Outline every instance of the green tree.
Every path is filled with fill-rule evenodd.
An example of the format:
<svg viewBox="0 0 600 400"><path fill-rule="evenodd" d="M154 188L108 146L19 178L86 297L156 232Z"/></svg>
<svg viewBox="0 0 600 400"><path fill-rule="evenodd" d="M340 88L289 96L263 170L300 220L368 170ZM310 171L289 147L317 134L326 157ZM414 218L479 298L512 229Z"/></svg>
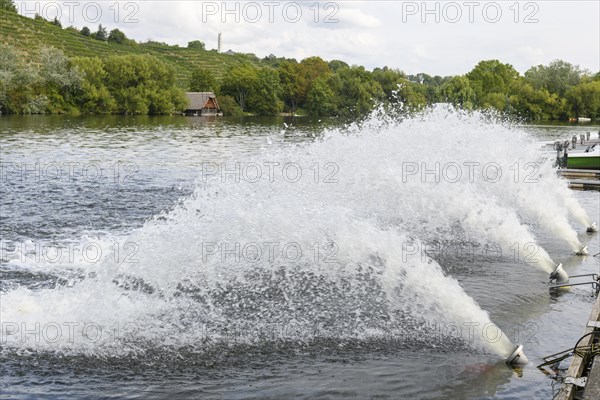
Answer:
<svg viewBox="0 0 600 400"><path fill-rule="evenodd" d="M74 107L72 102L74 93L81 83L81 74L71 63L62 51L52 48L42 48L38 57L39 62L26 64L19 59L15 50L7 46L0 46L0 106L0 111L8 113L27 113L66 112L73 111Z"/></svg>
<svg viewBox="0 0 600 400"><path fill-rule="evenodd" d="M475 93L471 87L470 80L463 76L455 76L441 86L441 95L449 102L459 107L466 109L472 109L475 102Z"/></svg>
<svg viewBox="0 0 600 400"><path fill-rule="evenodd" d="M201 68L196 68L192 73L190 82L189 86L189 90L193 92L202 92L211 91L217 93L219 90L219 86L212 72L209 70Z"/></svg>
<svg viewBox="0 0 600 400"><path fill-rule="evenodd" d="M0 112L5 113L13 111L11 106L9 103L9 95L11 94L14 87L14 83L16 72L20 67L16 52L11 46L0 44ZM5 7L4 3L0 3L1 8ZM4 2L6 0L0 0Z"/></svg>
<svg viewBox="0 0 600 400"><path fill-rule="evenodd" d="M188 42L187 48L192 49L205 50L205 43L199 40L195 40L193 41Z"/></svg>
<svg viewBox="0 0 600 400"><path fill-rule="evenodd" d="M217 100L219 104L220 109L223 113L223 115L230 116L234 116L236 117L243 116L243 112L233 97L228 95L218 96Z"/></svg>
<svg viewBox="0 0 600 400"><path fill-rule="evenodd" d="M172 114L176 112L180 112L187 107L187 99L180 90L173 88L160 90L156 89L147 91L148 103L148 113L152 115L157 115Z"/></svg>
<svg viewBox="0 0 600 400"><path fill-rule="evenodd" d="M41 92L48 97L50 101L48 110L50 113L71 111L73 96L80 86L83 77L81 73L61 50L49 47L41 48L40 54L41 66L39 73L43 86Z"/></svg>
<svg viewBox="0 0 600 400"><path fill-rule="evenodd" d="M547 120L559 118L563 115L565 106L565 101L555 94L549 93L545 88L537 89L530 84L525 79L521 79L513 85L509 99L509 110L511 113L530 120Z"/></svg>
<svg viewBox="0 0 600 400"><path fill-rule="evenodd" d="M304 77L300 72L300 67L298 63L290 61L284 61L279 66L278 70L282 91L282 98L285 108L295 115L298 105L303 103L305 99L304 97L305 93L304 92L305 86Z"/></svg>
<svg viewBox="0 0 600 400"><path fill-rule="evenodd" d="M90 29L86 26L84 26L80 31L80 33L84 36L88 37L92 34L91 33Z"/></svg>
<svg viewBox="0 0 600 400"><path fill-rule="evenodd" d="M242 111L246 111L246 102L253 89L255 89L258 76L257 68L250 64L243 64L239 65L236 65L228 69L221 84L221 93L225 95L231 95L236 101Z"/></svg>
<svg viewBox="0 0 600 400"><path fill-rule="evenodd" d="M93 36L96 40L105 41L107 40L107 30L100 24L98 28L98 30Z"/></svg>
<svg viewBox="0 0 600 400"><path fill-rule="evenodd" d="M427 105L427 86L421 83L417 83L408 81L406 81L400 85L398 90L397 97L405 106L407 108L412 110L416 109L420 109L426 105Z"/></svg>
<svg viewBox="0 0 600 400"><path fill-rule="evenodd" d="M31 109L30 105L36 95L35 88L39 79L37 71L29 65L26 65L18 55L17 51L12 47L8 45L0 44L0 111L3 113L27 113ZM43 112L45 108L45 104L41 111L33 110L37 112Z"/></svg>
<svg viewBox="0 0 600 400"><path fill-rule="evenodd" d="M250 109L259 115L275 115L283 110L283 104L279 97L282 89L281 88L280 79L277 71L269 67L263 67L258 70L257 74L257 78L255 83L255 87L248 98L248 104Z"/></svg>
<svg viewBox="0 0 600 400"><path fill-rule="evenodd" d="M50 22L54 25L60 28L62 28L62 25L60 21L56 16L55 18Z"/></svg>
<svg viewBox="0 0 600 400"><path fill-rule="evenodd" d="M475 102L477 106L484 108L495 107L500 109L504 108L507 102L506 100L511 86L519 77L518 73L511 65L502 63L497 60L480 61L466 76L469 80L475 94Z"/></svg>
<svg viewBox="0 0 600 400"><path fill-rule="evenodd" d="M332 72L333 71L334 72L342 68L348 68L349 66L346 62L339 60L333 60L329 62L329 66Z"/></svg>
<svg viewBox="0 0 600 400"><path fill-rule="evenodd" d="M180 112L186 107L187 102L182 91L174 88L175 80L175 73L174 69L152 55L135 55L110 56L103 62L106 73L105 83L111 95L115 98L117 105L117 112L125 114L168 114Z"/></svg>
<svg viewBox="0 0 600 400"><path fill-rule="evenodd" d="M406 76L401 70L391 69L387 67L381 68L375 68L372 74L374 80L378 82L381 86L388 100L392 100L396 98L400 85L406 82Z"/></svg>
<svg viewBox="0 0 600 400"><path fill-rule="evenodd" d="M73 63L83 75L83 79L79 91L76 92L75 100L80 109L83 113L98 114L106 114L111 113L116 110L116 101L110 93L105 83L107 76L102 60L97 57L79 57L71 59Z"/></svg>
<svg viewBox="0 0 600 400"><path fill-rule="evenodd" d="M342 68L335 73L337 80L336 88L337 106L338 112L343 115L364 115L371 111L375 105L379 103L385 96L385 94L381 86L373 77L371 73L361 66L353 66L349 68ZM309 108L314 106L310 104Z"/></svg>
<svg viewBox="0 0 600 400"><path fill-rule="evenodd" d="M290 63L297 64L296 60L292 58L289 59L284 57L276 57L275 55L271 54L270 55L265 57L261 60L261 64L277 69L284 63Z"/></svg>
<svg viewBox="0 0 600 400"><path fill-rule="evenodd" d="M411 82L421 84L421 88L417 92L425 94L428 103L430 104L442 101L446 101L445 100L441 92L442 85L451 79L451 77L431 76L425 73L419 73L415 75L410 75L406 78Z"/></svg>
<svg viewBox="0 0 600 400"><path fill-rule="evenodd" d="M125 34L121 31L118 29L114 29L112 30L111 30L108 36L108 42L113 43L121 44L125 43L127 39Z"/></svg>
<svg viewBox="0 0 600 400"><path fill-rule="evenodd" d="M301 61L299 64L301 68L300 71L308 81L312 84L312 81L320 76L327 75L332 72L329 66L329 64L319 57L310 57Z"/></svg>
<svg viewBox="0 0 600 400"><path fill-rule="evenodd" d="M575 86L569 88L565 95L568 104L574 116L579 117L583 117L600 118L600 81L596 80L588 79Z"/></svg>
<svg viewBox="0 0 600 400"><path fill-rule="evenodd" d="M321 116L332 115L336 113L335 98L335 94L330 86L328 79L324 75L315 79L307 95L307 110L310 115L317 116Z"/></svg>
<svg viewBox="0 0 600 400"><path fill-rule="evenodd" d="M325 76L326 77L332 74L332 70L330 69L329 64L319 57L310 57L300 61L298 71L301 76L300 82L303 86L301 88L301 93L302 103L306 98L306 96L312 85L313 81L319 77Z"/></svg>
<svg viewBox="0 0 600 400"><path fill-rule="evenodd" d="M183 112L188 107L189 103L188 99L184 91L174 86L169 89L171 96L171 100L173 105L172 109L168 114Z"/></svg>
<svg viewBox="0 0 600 400"><path fill-rule="evenodd" d="M280 75L283 94L283 98L286 108L292 112L296 111L297 107L305 106L308 93L312 85L313 81L319 77L329 77L332 73L328 63L323 60L319 57L311 57L303 60L299 63L292 61L282 62L279 67L278 71Z"/></svg>
<svg viewBox="0 0 600 400"><path fill-rule="evenodd" d="M14 12L16 13L17 12L17 8L13 1L11 0L0 0L0 10L4 10Z"/></svg>
<svg viewBox="0 0 600 400"><path fill-rule="evenodd" d="M551 93L555 93L562 97L567 91L571 87L578 85L584 73L578 66L561 60L555 60L546 66L540 65L533 67L526 71L524 75L527 82L537 89L546 89Z"/></svg>

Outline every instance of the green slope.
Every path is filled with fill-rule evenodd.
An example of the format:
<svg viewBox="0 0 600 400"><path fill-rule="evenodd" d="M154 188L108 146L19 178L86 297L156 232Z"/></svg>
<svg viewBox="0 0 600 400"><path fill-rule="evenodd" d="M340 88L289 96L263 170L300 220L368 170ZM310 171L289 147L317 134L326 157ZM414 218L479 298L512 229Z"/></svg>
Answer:
<svg viewBox="0 0 600 400"><path fill-rule="evenodd" d="M0 9L0 43L11 45L26 59L35 61L41 47L50 46L62 49L68 57L80 56L91 57L96 56L103 58L113 55L126 54L151 54L173 66L176 71L178 87L186 88L193 70L198 67L211 70L217 79L221 78L224 72L229 66L245 62L257 63L247 55L238 54L230 56L212 51L208 51L156 44L119 44L103 42L84 36L73 30L59 28L47 21L39 19L36 20Z"/></svg>

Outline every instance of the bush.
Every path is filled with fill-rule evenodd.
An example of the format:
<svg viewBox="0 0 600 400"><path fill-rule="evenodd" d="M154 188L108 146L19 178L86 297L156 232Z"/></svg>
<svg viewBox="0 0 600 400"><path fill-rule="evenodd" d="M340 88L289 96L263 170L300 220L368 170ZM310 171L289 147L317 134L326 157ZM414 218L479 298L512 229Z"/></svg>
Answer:
<svg viewBox="0 0 600 400"><path fill-rule="evenodd" d="M223 113L223 115L230 116L234 116L236 117L245 115L241 109L234 98L228 95L223 96L218 96L217 99L220 109Z"/></svg>
<svg viewBox="0 0 600 400"><path fill-rule="evenodd" d="M188 42L188 46L186 46L190 49L194 49L205 50L205 45L202 41L196 40L194 41L192 41Z"/></svg>

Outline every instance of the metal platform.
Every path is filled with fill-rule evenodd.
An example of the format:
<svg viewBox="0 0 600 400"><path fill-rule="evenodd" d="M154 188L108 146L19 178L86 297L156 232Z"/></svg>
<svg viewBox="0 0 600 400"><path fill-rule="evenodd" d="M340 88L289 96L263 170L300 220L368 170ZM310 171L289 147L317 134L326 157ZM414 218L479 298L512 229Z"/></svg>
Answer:
<svg viewBox="0 0 600 400"><path fill-rule="evenodd" d="M581 391L583 391L583 399L600 399L593 393L600 393L600 366L593 366L588 374L590 363L599 364L600 360L596 357L592 356L587 356L579 352L575 352L570 366L567 372L565 380L556 398L559 400L573 400L577 394L577 398L581 398ZM581 340L577 348L583 348L588 347L591 349L594 344L594 339L599 337L594 332L600 331L598 327L600 319L600 297L597 297Z"/></svg>

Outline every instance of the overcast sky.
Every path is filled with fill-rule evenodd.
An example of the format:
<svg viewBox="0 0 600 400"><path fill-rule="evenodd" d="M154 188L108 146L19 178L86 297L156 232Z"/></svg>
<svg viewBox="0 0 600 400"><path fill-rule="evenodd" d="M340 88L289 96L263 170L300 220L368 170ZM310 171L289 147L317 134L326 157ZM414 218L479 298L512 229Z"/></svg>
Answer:
<svg viewBox="0 0 600 400"><path fill-rule="evenodd" d="M153 40L186 46L188 41L197 39L205 42L207 49L217 48L217 34L222 32L222 49L255 54L261 58L271 54L299 59L317 55L327 60L338 59L369 68L387 66L400 69L410 74L425 72L432 75L453 75L467 73L479 60L496 59L511 64L522 73L533 65L546 64L555 59L562 59L596 72L600 69L600 1L441 1L221 1L116 1L112 0L80 1L25 1L15 0L21 14L32 16L36 12L49 19L59 14L63 26L73 25L79 28L86 25L94 32L100 22L109 29L118 28L137 41Z"/></svg>

